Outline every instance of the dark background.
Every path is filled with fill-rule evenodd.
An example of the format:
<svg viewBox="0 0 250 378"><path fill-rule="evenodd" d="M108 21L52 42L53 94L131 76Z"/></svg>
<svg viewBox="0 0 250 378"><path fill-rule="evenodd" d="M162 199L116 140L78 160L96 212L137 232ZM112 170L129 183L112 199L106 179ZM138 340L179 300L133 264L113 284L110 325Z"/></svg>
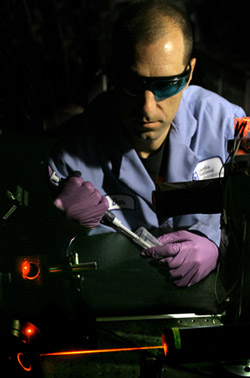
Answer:
<svg viewBox="0 0 250 378"><path fill-rule="evenodd" d="M1 124L28 133L39 133L61 124L62 120L82 111L88 102L100 91L108 87L108 66L109 46L113 22L124 0L2 0L0 7L0 120ZM193 25L195 40L194 54L198 59L193 84L199 84L222 95L231 101L242 106L250 114L250 69L249 28L250 2L246 0L235 1L217 0L172 0L176 4L181 6L189 15Z"/></svg>
<svg viewBox="0 0 250 378"><path fill-rule="evenodd" d="M82 112L94 96L109 86L108 71L109 44L114 20L124 0L1 0L0 5L0 247L0 280L2 272L15 272L15 259L20 256L37 255L46 257L50 267L61 263L61 256L71 237L78 232L53 205L51 194L48 185L46 157L55 136L60 135L62 122L73 115ZM180 5L189 15L193 25L195 40L194 55L198 58L193 83L212 90L243 107L250 116L250 52L249 33L250 0L244 0L177 0L172 2ZM78 360L48 360L44 362L44 377L66 376L83 377L83 371L89 372L91 377L96 369L103 374L105 361L111 377L120 376L124 367L122 376L137 377L138 358L119 354L114 364L114 355ZM152 344L160 344L159 337L162 329L157 320L156 331L152 330L152 325L145 327L145 320L142 324L136 323L131 332L131 323L119 330L126 334L136 334L139 345L144 334L154 336ZM4 222L2 217L15 203L5 195L8 191L16 195L17 185L29 194L29 206L19 205L14 213ZM33 301L27 304L28 298L25 286L23 296L19 295L21 288L12 294L20 299L22 312L32 311ZM12 308L4 298L9 296L3 291L0 297L0 310L12 314ZM172 377L205 376L170 371L168 367L166 375ZM108 328L99 347L115 344L108 339ZM38 311L45 302L36 300L33 311ZM12 301L17 308L19 303L16 299ZM16 318L21 315L18 307ZM63 338L67 341L64 328ZM47 292L42 297L45 301ZM110 326L113 332L113 322Z"/></svg>
<svg viewBox="0 0 250 378"><path fill-rule="evenodd" d="M65 120L76 114L81 113L94 96L109 87L109 48L114 20L125 1L121 0L2 0L0 7L0 204L0 240L4 259L12 260L12 254L45 253L57 256L63 245L70 240L72 231L60 211L56 213L48 186L47 155L55 140L65 129L60 127ZM231 1L230 6L226 0L172 0L187 12L193 25L195 43L194 51L197 61L193 83L211 89L243 107L250 116L250 64L249 29L250 2L246 0ZM29 206L20 206L5 222L2 218L13 205L13 201L6 196L9 190L15 197L18 186L29 193Z"/></svg>

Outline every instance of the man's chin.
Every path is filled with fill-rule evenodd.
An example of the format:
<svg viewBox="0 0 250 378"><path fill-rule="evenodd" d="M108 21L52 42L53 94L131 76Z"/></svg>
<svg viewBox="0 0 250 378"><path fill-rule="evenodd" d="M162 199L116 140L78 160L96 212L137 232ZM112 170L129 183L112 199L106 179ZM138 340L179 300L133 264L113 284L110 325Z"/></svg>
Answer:
<svg viewBox="0 0 250 378"><path fill-rule="evenodd" d="M137 151L147 151L150 153L157 150L161 145L162 143L161 139L147 133L137 135L133 133L132 142L134 146Z"/></svg>
<svg viewBox="0 0 250 378"><path fill-rule="evenodd" d="M134 131L133 134L134 137L142 141L142 142L149 143L152 141L153 143L153 141L158 139L159 135L156 134L159 134L154 131L150 131L146 130L148 131Z"/></svg>

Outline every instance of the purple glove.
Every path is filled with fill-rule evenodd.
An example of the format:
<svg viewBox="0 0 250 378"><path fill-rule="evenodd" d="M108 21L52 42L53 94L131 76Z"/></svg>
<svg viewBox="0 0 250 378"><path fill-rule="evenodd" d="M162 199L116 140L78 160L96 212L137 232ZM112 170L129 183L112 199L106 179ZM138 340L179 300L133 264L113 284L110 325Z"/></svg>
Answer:
<svg viewBox="0 0 250 378"><path fill-rule="evenodd" d="M108 201L105 196L102 196L100 192L94 188L93 184L88 181L84 181L82 177L68 177L62 184L62 189L60 193L57 197L54 202L55 206L60 209L65 211L68 218L79 223L84 226L90 228L96 227L100 222L105 213L109 208Z"/></svg>
<svg viewBox="0 0 250 378"><path fill-rule="evenodd" d="M218 256L218 247L213 242L206 238L185 230L184 230L162 235L158 240L164 245L149 248L141 252L142 256L157 258L159 258L162 263L167 263L169 267L169 272L178 287L189 286L200 281L216 268Z"/></svg>

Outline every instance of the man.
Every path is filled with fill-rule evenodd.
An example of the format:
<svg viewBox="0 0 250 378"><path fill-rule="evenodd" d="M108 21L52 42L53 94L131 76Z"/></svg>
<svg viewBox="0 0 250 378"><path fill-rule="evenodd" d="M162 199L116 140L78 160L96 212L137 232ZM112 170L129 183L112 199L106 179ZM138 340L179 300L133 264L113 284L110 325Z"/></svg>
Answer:
<svg viewBox="0 0 250 378"><path fill-rule="evenodd" d="M219 253L220 235L220 216L215 214L209 215L194 214L165 219L159 222L152 203L152 192L157 181L176 182L218 177L223 171L223 164L227 157L227 139L233 139L234 118L244 116L243 110L215 94L196 86L189 86L196 62L192 55L192 32L188 21L183 13L172 4L162 0L132 1L120 16L114 29L112 66L113 72L113 89L97 98L83 115L72 120L71 136L63 146L53 154L49 162L50 167L60 179L66 179L55 201L55 205L65 211L68 217L90 229L90 233L105 232L111 229L99 223L107 209L113 211L123 224L133 230L143 225L146 229L159 228L162 235L159 239L163 245L142 251L141 255L157 259L168 265L170 274L177 286L189 286L200 281L216 268ZM80 171L83 177L74 177L74 171Z"/></svg>

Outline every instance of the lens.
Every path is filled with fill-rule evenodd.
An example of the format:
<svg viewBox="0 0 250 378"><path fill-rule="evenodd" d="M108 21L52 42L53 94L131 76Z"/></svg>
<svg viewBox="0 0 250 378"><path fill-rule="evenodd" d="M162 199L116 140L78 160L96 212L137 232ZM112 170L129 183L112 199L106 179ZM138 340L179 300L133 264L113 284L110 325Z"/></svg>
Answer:
<svg viewBox="0 0 250 378"><path fill-rule="evenodd" d="M138 96L143 94L146 89L154 93L156 101L160 101L173 96L180 92L186 85L190 76L191 68L190 63L187 68L182 74L174 76L168 77L145 77L134 75L130 75L122 77L116 79L116 85L122 89L126 93L131 96Z"/></svg>
<svg viewBox="0 0 250 378"><path fill-rule="evenodd" d="M150 90L154 93L156 102L157 101L160 101L173 96L180 92L186 85L188 81L188 77L186 78L181 79L178 81L174 81L176 82L165 84L167 85L160 87L162 88L153 88Z"/></svg>
<svg viewBox="0 0 250 378"><path fill-rule="evenodd" d="M124 92L131 96L138 96L142 94L145 90L145 87L144 82L137 78L131 79L133 78L126 78L128 79L119 80L118 85Z"/></svg>

